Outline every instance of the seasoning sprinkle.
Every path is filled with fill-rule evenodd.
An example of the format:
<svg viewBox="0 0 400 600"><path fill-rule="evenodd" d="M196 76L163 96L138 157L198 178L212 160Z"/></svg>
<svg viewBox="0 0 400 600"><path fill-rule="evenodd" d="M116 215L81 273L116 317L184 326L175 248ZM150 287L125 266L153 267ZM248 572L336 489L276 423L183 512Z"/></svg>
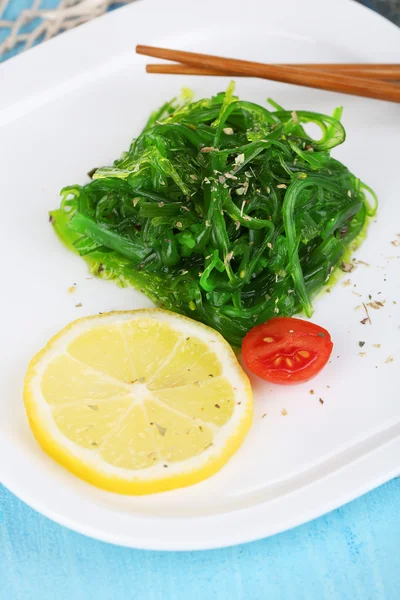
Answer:
<svg viewBox="0 0 400 600"><path fill-rule="evenodd" d="M356 264L359 264L370 267L370 264L362 260L357 259L353 259Z"/></svg>
<svg viewBox="0 0 400 600"><path fill-rule="evenodd" d="M370 323L368 324L373 324L372 323L367 307L365 303L363 302L362 304L366 313L366 318L362 319L364 320L359 321L364 325L368 322Z"/></svg>
<svg viewBox="0 0 400 600"><path fill-rule="evenodd" d="M372 301L367 303L368 306L376 310L378 310L385 305L380 302L374 301Z"/></svg>
<svg viewBox="0 0 400 600"><path fill-rule="evenodd" d="M291 115L293 119L294 122L298 124L299 122L298 116L296 111L294 109L291 113Z"/></svg>
<svg viewBox="0 0 400 600"><path fill-rule="evenodd" d="M158 431L161 436L164 437L167 431L168 430L164 427L163 427L157 423L154 423L154 424Z"/></svg>
<svg viewBox="0 0 400 600"><path fill-rule="evenodd" d="M247 190L246 189L244 186L236 189L236 194L239 195L245 195Z"/></svg>
<svg viewBox="0 0 400 600"><path fill-rule="evenodd" d="M350 263L343 261L340 266L341 270L344 272L352 272L354 269L354 265Z"/></svg>

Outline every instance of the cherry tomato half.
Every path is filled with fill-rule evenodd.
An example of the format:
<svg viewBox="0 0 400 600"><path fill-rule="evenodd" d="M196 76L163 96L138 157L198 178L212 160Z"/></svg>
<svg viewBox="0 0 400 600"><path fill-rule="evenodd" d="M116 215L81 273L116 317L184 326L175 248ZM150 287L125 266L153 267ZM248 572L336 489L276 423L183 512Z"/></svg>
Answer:
<svg viewBox="0 0 400 600"><path fill-rule="evenodd" d="M281 384L294 384L304 382L315 376L327 363L331 354L333 346L330 335L327 330L311 322L289 317L277 317L255 327L248 332L243 341L242 348L243 359L247 367L258 376L270 382Z"/></svg>

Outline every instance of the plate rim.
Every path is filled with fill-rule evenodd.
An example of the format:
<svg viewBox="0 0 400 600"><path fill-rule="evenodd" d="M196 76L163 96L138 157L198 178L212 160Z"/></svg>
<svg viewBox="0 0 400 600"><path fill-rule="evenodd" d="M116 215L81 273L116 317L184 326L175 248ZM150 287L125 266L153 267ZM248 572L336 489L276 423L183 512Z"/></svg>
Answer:
<svg viewBox="0 0 400 600"><path fill-rule="evenodd" d="M274 503L263 503L255 507L233 512L236 528L231 529L228 536L216 530L227 515L186 519L182 520L175 518L168 519L170 525L177 526L173 536L170 532L167 536L161 535L156 539L125 532L115 532L112 522L104 526L103 511L99 511L99 519L101 526L84 523L50 507L37 498L27 498L19 479L9 474L0 481L16 496L30 507L51 520L82 535L108 543L141 550L164 551L197 551L219 549L252 542L272 536L305 524L334 510L369 492L379 486L399 476L399 464L395 457L400 455L400 437L397 437L343 468L322 478L317 482L299 489L286 497L292 503L303 502L303 508L296 515L266 526L262 521L250 521L251 514L257 512L263 513L266 508L271 518L271 506L282 501L279 497ZM148 517L129 515L131 528L139 526L144 519L160 528L161 520ZM211 523L216 538L192 541L202 534L201 529L207 521ZM318 485L327 498L323 503L315 504L313 496ZM365 473L360 483L354 487L354 478L361 467ZM333 499L329 496L336 487L348 488ZM378 462L382 468L378 470L379 474L374 476ZM304 506L303 492L307 498L307 506ZM191 532L191 539L186 535L189 527ZM95 513L99 507L91 507ZM240 528L237 520L240 515Z"/></svg>

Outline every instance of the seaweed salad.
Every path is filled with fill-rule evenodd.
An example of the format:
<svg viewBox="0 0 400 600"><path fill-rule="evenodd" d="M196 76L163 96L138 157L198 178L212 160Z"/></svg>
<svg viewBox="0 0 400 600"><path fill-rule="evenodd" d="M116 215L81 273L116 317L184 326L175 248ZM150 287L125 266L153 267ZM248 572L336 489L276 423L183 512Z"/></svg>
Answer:
<svg viewBox="0 0 400 600"><path fill-rule="evenodd" d="M64 187L61 207L51 213L50 219L61 239L87 261L93 274L141 290L160 307L185 314L216 329L233 345L240 345L245 334L254 326L277 316L288 316L301 312L312 316L312 297L322 289L354 240L362 231L378 207L375 194L340 162L330 156L330 151L345 140L345 131L340 121L341 109L336 109L332 116L301 110L285 110L270 99L271 109L235 97L233 82L225 92L195 102L187 91L182 100L172 100L153 113L142 132L114 165L96 169L89 184ZM322 137L317 141L305 132L304 124L318 124Z"/></svg>

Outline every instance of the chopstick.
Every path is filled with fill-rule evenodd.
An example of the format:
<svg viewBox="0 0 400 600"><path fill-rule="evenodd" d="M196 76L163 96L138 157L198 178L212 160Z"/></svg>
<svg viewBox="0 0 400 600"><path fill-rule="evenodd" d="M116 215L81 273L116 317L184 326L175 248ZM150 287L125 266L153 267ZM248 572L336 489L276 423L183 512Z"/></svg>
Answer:
<svg viewBox="0 0 400 600"><path fill-rule="evenodd" d="M239 74L243 76L256 77L314 88L400 103L400 85L379 81L379 85L367 78L356 78L350 75L346 75L321 71L309 71L302 67L272 65L255 62L175 50L154 47L142 45L138 45L135 50L139 54L184 63L191 66L221 71L228 75Z"/></svg>
<svg viewBox="0 0 400 600"><path fill-rule="evenodd" d="M354 76L358 75L364 78L373 80L400 81L400 64L368 64L364 63L356 64L328 64L319 63L315 64L276 64L277 67L286 67L286 66L304 69L310 72L321 71ZM192 75L215 76L225 76L225 72L214 69L202 67L196 67L191 65L180 63L165 63L157 64L153 63L145 66L148 73L167 74L181 74ZM227 75L239 77L245 76L241 73L231 72Z"/></svg>

